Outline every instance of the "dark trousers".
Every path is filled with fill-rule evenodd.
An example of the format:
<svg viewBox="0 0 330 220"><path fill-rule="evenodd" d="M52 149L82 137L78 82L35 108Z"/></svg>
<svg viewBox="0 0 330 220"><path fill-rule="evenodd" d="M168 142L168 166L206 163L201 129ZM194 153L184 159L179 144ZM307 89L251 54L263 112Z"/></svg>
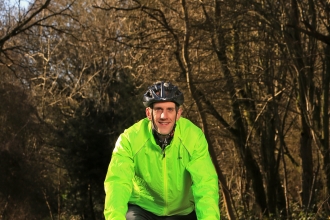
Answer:
<svg viewBox="0 0 330 220"><path fill-rule="evenodd" d="M126 220L197 220L196 214L194 211L191 213L187 215L166 216L158 216L152 213L147 211L136 205L130 205L129 203L128 207L128 211L126 215Z"/></svg>

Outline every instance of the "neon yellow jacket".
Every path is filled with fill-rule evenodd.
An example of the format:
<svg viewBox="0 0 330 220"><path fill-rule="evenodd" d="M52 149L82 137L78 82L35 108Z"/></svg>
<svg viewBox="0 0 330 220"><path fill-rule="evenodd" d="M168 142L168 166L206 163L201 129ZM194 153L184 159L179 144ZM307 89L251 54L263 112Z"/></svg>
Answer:
<svg viewBox="0 0 330 220"><path fill-rule="evenodd" d="M157 145L152 133L151 126L151 122L145 118L124 131L119 137L117 141L108 170L104 184L106 193L104 213L106 220L126 220L125 216L127 211L127 203L135 204L159 216L182 215L186 215L190 213L195 209L198 220L219 220L220 216L218 203L219 197L218 180L216 172L208 151L208 145L202 130L187 119L182 117L177 121L173 139L164 151Z"/></svg>

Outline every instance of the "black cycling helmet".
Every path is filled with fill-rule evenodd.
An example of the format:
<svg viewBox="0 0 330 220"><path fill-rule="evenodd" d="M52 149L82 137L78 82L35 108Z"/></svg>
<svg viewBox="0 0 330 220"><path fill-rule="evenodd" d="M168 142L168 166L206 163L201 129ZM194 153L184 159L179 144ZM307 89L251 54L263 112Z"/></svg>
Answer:
<svg viewBox="0 0 330 220"><path fill-rule="evenodd" d="M153 103L162 102L167 102L167 101L176 103L178 106L182 105L184 101L184 97L182 92L179 90L177 86L175 86L169 82L158 82L153 85L149 87L145 94L143 96L143 103L145 107L151 107Z"/></svg>

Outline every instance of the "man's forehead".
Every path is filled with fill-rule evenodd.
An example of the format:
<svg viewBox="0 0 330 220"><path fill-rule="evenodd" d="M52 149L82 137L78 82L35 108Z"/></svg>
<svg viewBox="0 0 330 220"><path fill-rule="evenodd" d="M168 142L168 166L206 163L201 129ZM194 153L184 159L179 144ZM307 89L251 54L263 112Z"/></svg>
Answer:
<svg viewBox="0 0 330 220"><path fill-rule="evenodd" d="M176 106L174 102L157 102L159 103L154 103L153 107L156 108L156 107L167 108L175 108L175 106Z"/></svg>

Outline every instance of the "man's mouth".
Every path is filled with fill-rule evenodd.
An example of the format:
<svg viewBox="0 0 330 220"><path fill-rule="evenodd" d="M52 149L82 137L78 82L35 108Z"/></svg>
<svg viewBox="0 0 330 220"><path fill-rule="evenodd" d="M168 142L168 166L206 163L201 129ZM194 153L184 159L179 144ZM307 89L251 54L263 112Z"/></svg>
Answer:
<svg viewBox="0 0 330 220"><path fill-rule="evenodd" d="M160 125L164 125L165 126L170 124L170 122L159 122Z"/></svg>

